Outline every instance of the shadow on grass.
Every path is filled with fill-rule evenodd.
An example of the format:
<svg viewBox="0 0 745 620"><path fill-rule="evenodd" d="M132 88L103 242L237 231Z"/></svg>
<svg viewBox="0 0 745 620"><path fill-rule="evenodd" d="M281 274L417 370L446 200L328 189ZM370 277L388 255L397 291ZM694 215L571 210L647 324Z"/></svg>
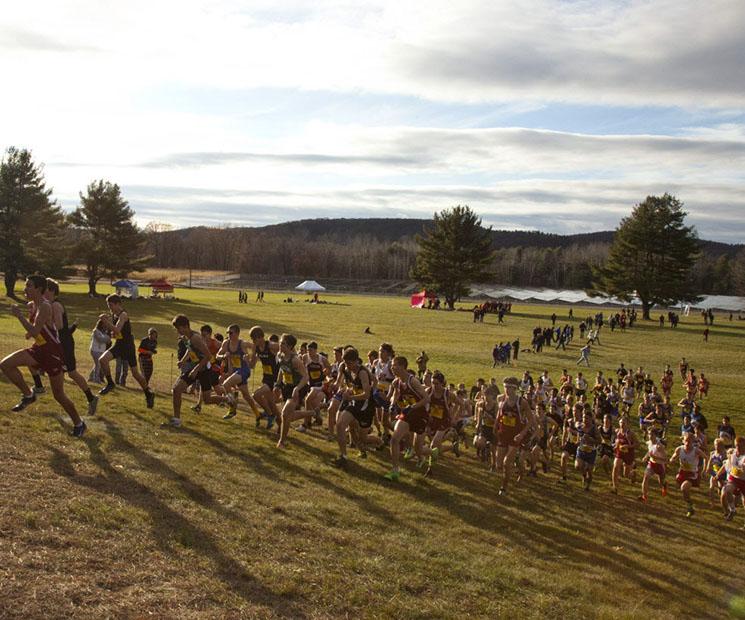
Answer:
<svg viewBox="0 0 745 620"><path fill-rule="evenodd" d="M220 579L236 594L247 602L266 607L274 614L294 618L305 618L305 614L295 601L292 595L278 595L250 575L242 565L221 550L209 531L194 524L161 500L154 491L134 478L123 474L113 466L95 438L84 440L90 451L92 460L103 472L95 476L81 476L75 470L69 456L57 448L50 445L51 455L50 466L54 472L80 486L104 495L115 495L130 504L147 512L151 520L154 539L163 550L170 553L175 533L188 541L190 548L212 563ZM117 448L131 455L152 473L158 475L166 474L170 478L177 480L191 497L214 511L218 505L207 492L173 470L161 460L147 454L122 437L120 432L107 428ZM220 513L227 512L221 508Z"/></svg>

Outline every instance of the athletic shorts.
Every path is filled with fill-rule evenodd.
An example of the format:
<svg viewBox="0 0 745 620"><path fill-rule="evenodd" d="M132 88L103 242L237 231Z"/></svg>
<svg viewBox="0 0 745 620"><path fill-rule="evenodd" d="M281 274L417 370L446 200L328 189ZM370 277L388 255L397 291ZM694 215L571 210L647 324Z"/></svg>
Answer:
<svg viewBox="0 0 745 620"><path fill-rule="evenodd" d="M451 426L450 416L446 416L439 418L430 416L429 421L429 429L434 432L443 431L447 431Z"/></svg>
<svg viewBox="0 0 745 620"><path fill-rule="evenodd" d="M74 342L62 342L61 345L65 370L67 372L72 372L76 370L76 359L75 355Z"/></svg>
<svg viewBox="0 0 745 620"><path fill-rule="evenodd" d="M61 347L56 343L52 342L48 342L42 346L34 345L26 350L34 360L39 369L50 377L55 376L63 372L63 368L64 362Z"/></svg>
<svg viewBox="0 0 745 620"><path fill-rule="evenodd" d="M202 390L206 392L212 390L219 382L219 376L211 367L203 370L194 378L191 377L189 372L185 372L181 375L180 379L188 385L192 385L193 383L198 382Z"/></svg>
<svg viewBox="0 0 745 620"><path fill-rule="evenodd" d="M563 446L562 451L568 454L572 457L576 457L577 451L577 444L568 440Z"/></svg>
<svg viewBox="0 0 745 620"><path fill-rule="evenodd" d="M386 397L387 392L383 392L376 388L373 392L372 396L374 402L377 407L381 407L386 411L388 411L390 404Z"/></svg>
<svg viewBox="0 0 745 620"><path fill-rule="evenodd" d="M123 339L115 340L115 342L109 349L114 359L121 359L128 362L129 366L135 368L137 367L136 351L135 350L134 341L128 341Z"/></svg>
<svg viewBox="0 0 745 620"><path fill-rule="evenodd" d="M666 471L664 463L656 463L648 460L646 471L652 474L657 475L663 478L665 477Z"/></svg>
<svg viewBox="0 0 745 620"><path fill-rule="evenodd" d="M266 385L271 389L274 389L275 385L276 379L273 375L266 375L266 374L262 376L262 383Z"/></svg>
<svg viewBox="0 0 745 620"><path fill-rule="evenodd" d="M581 460L591 466L595 464L597 456L597 450L595 449L588 451L578 448L576 451L576 459Z"/></svg>
<svg viewBox="0 0 745 620"><path fill-rule="evenodd" d="M617 449L615 452L615 457L621 459L625 465L630 466L634 466L635 462L635 450L629 449L626 451L621 451Z"/></svg>
<svg viewBox="0 0 745 620"><path fill-rule="evenodd" d="M346 401L342 407L342 410L350 412L358 423L362 429L371 428L375 413L375 407L369 399L367 400L354 400Z"/></svg>
<svg viewBox="0 0 745 620"><path fill-rule="evenodd" d="M676 477L677 484L682 485L686 481L690 481L693 487L698 487L700 483L700 477L698 472L692 472L683 470L679 470L679 471Z"/></svg>
<svg viewBox="0 0 745 620"><path fill-rule="evenodd" d="M288 400L292 399L293 392L296 386L292 385L284 384L280 384L282 396L283 400ZM306 384L301 390L298 396L298 402L301 403L309 392L309 388Z"/></svg>
<svg viewBox="0 0 745 620"><path fill-rule="evenodd" d="M499 447L511 447L516 446L515 439L518 433L515 427L510 428L506 428L500 427L496 433L496 442Z"/></svg>
<svg viewBox="0 0 745 620"><path fill-rule="evenodd" d="M240 376L241 380L239 385L243 385L247 384L251 373L250 368L242 368L234 371L231 375L231 377L236 375Z"/></svg>
<svg viewBox="0 0 745 620"><path fill-rule="evenodd" d="M741 495L745 496L745 480L733 477L732 475L728 475L727 479L727 483L732 485L735 487L735 491Z"/></svg>
<svg viewBox="0 0 745 620"><path fill-rule="evenodd" d="M603 444L601 443L599 447L599 454L601 458L606 457L613 459L614 455L612 446L608 444Z"/></svg>
<svg viewBox="0 0 745 620"><path fill-rule="evenodd" d="M408 424L410 432L420 434L425 432L426 430L429 417L425 409L423 407L418 409L405 411L403 410L397 415L397 419L405 422Z"/></svg>

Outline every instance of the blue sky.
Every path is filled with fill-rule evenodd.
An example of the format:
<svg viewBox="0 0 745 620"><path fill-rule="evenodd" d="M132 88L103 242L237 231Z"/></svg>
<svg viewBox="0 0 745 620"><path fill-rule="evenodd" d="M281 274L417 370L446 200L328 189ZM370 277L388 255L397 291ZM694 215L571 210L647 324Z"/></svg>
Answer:
<svg viewBox="0 0 745 620"><path fill-rule="evenodd" d="M613 2L387 1L284 2L223 0L29 2L6 7L0 17L0 69L13 90L2 102L0 145L31 148L65 209L76 207L79 191L96 178L119 183L142 225L155 220L177 227L196 225L258 225L308 217L423 217L456 204L470 204L492 227L570 233L613 228L645 195L671 192L683 201L701 237L733 242L745 241L745 2L658 0Z"/></svg>

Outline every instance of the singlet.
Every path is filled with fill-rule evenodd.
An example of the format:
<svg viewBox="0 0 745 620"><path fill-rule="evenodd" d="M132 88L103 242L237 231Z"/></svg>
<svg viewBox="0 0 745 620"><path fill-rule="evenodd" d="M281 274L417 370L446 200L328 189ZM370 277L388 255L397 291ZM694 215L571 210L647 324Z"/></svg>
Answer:
<svg viewBox="0 0 745 620"><path fill-rule="evenodd" d="M714 476L717 474L724 464L725 459L726 455L722 455L716 452L713 452L710 457L709 462L709 470L711 475Z"/></svg>
<svg viewBox="0 0 745 620"><path fill-rule="evenodd" d="M568 433L567 440L568 442L576 444L579 440L579 434L577 428L577 423L573 417L565 420L564 426Z"/></svg>
<svg viewBox="0 0 745 620"><path fill-rule="evenodd" d="M738 456L734 451L728 459L728 472L731 477L740 480L745 480L745 454Z"/></svg>
<svg viewBox="0 0 745 620"><path fill-rule="evenodd" d="M324 381L323 372L324 366L321 360L320 354L318 357L318 361L314 361L309 356L309 361L306 366L309 378L309 386L314 387L319 387L323 385L323 379Z"/></svg>
<svg viewBox="0 0 745 620"><path fill-rule="evenodd" d="M492 428L495 426L497 409L496 408L496 402L490 410L485 405L482 409L480 422L482 426Z"/></svg>
<svg viewBox="0 0 745 620"><path fill-rule="evenodd" d="M665 460L665 455L664 446L658 442L653 443L650 440L647 444L648 452L651 462L658 464L664 464Z"/></svg>
<svg viewBox="0 0 745 620"><path fill-rule="evenodd" d="M59 334L53 322L43 325L40 332L35 337L33 347L41 347L48 344L60 344ZM34 311L30 313L29 318L32 325L36 318L37 312L35 308ZM51 306L47 300L42 300L41 302L50 305L50 315L52 317Z"/></svg>
<svg viewBox="0 0 745 620"><path fill-rule="evenodd" d="M612 445L613 443L615 432L612 426L607 430L603 427L599 427L599 432L602 444L608 445Z"/></svg>
<svg viewBox="0 0 745 620"><path fill-rule="evenodd" d="M125 322L122 326L120 331L113 336L113 338L117 343L121 342L126 343L131 343L134 347L134 340L132 332L131 325L128 317ZM112 323L116 326L120 315L112 314Z"/></svg>
<svg viewBox="0 0 745 620"><path fill-rule="evenodd" d="M270 342L265 340L263 349L257 348L257 355L262 366L262 371L264 379L274 379L276 376L278 366L276 356L271 351L271 347Z"/></svg>
<svg viewBox="0 0 745 620"><path fill-rule="evenodd" d="M374 364L374 371L378 384L378 389L383 392L387 392L394 379L393 373L391 369L391 360L384 362L378 359Z"/></svg>
<svg viewBox="0 0 745 620"><path fill-rule="evenodd" d="M682 448L679 452L680 469L683 471L695 474L698 472L699 458L697 454L698 450L694 445L689 452Z"/></svg>
<svg viewBox="0 0 745 620"><path fill-rule="evenodd" d="M635 391L633 385L624 387L622 392L622 396L624 403L633 403L635 399Z"/></svg>
<svg viewBox="0 0 745 620"><path fill-rule="evenodd" d="M576 427L579 437L578 447L581 451L589 453L595 451L597 447L599 436L596 425L592 424L589 428L585 429L584 423L580 423Z"/></svg>
<svg viewBox="0 0 745 620"><path fill-rule="evenodd" d="M623 453L628 453L632 449L632 445L629 436L629 431L624 432L619 429L616 434L616 444L618 452Z"/></svg>
<svg viewBox="0 0 745 620"><path fill-rule="evenodd" d="M440 397L435 396L434 389L430 393L429 411L430 417L438 419L446 419L450 416L449 405L449 398L450 394L449 389L446 388Z"/></svg>
<svg viewBox="0 0 745 620"><path fill-rule="evenodd" d="M518 396L517 401L511 405L506 397L499 405L498 419L499 421L500 427L515 428L516 432L520 432L525 423L520 410L520 405L522 401L522 397Z"/></svg>
<svg viewBox="0 0 745 620"><path fill-rule="evenodd" d="M189 357L189 364L191 368L197 365L204 357L203 353L199 351L194 348L192 343L191 338L196 332L192 331L192 333L189 337L185 339L186 350ZM211 367L209 361L205 367L205 370ZM127 321L127 325L129 324Z"/></svg>
<svg viewBox="0 0 745 620"><path fill-rule="evenodd" d="M295 386L299 384L302 376L294 367L293 360L298 356L294 352L290 354L289 358L281 360L277 359L281 381L286 386Z"/></svg>
<svg viewBox="0 0 745 620"><path fill-rule="evenodd" d="M398 386L399 395L398 406L403 408L415 405L420 400L419 396L411 386L411 382L413 378L412 374L405 382L398 378L394 378L394 383Z"/></svg>
<svg viewBox="0 0 745 620"><path fill-rule="evenodd" d="M74 342L71 330L70 330L65 306L60 301L55 301L62 307L62 327L58 329L58 335L61 345L68 347L74 347Z"/></svg>
<svg viewBox="0 0 745 620"><path fill-rule="evenodd" d="M372 377L370 372L365 366L360 366L358 371L354 376L351 371L345 369L345 379L349 378L347 382L352 389L355 396L360 395L364 393L364 388L360 377L362 373L367 373L370 387L372 388ZM358 404L361 404L365 401L359 401Z"/></svg>
<svg viewBox="0 0 745 620"><path fill-rule="evenodd" d="M227 356L230 372L234 372L238 371L245 372L250 370L248 362L244 358L245 355L243 347L243 341L239 338L237 350L233 351L230 347L230 343L228 340L227 351L228 355Z"/></svg>

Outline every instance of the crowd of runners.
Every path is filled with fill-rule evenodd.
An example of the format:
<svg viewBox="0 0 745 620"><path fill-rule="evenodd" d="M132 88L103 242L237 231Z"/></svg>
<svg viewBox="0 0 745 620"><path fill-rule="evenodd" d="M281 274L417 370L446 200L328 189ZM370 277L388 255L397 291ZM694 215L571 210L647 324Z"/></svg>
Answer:
<svg viewBox="0 0 745 620"><path fill-rule="evenodd" d="M264 419L268 429L275 428L278 449L287 448L290 432L304 432L316 425L339 447L333 465L346 470L352 448L362 460L371 450L388 452L391 465L385 479L398 482L408 461L425 476L434 476L437 462L449 452L456 457L472 446L479 461L499 478L499 495L505 495L514 483L550 473L556 464L559 484L567 484L574 470L586 492L591 490L597 469L605 472L610 490L616 494L622 484L639 485L639 501L648 503L650 483L655 481L663 497L668 494L667 468L673 465L688 517L694 516L693 491L703 485L712 504L721 506L727 520L734 518L738 497L745 507L745 435L738 435L726 416L713 433L703 411L710 388L709 379L682 359L677 366L684 397L671 399L677 374L668 364L657 381L640 366L634 371L621 364L611 377L598 370L593 380L565 369L558 378L545 371L535 380L527 370L521 378L508 376L501 382L479 380L470 390L429 367L423 351L414 368L389 342L363 354L352 345L336 346L326 356L315 342L299 343L293 334L269 335L255 325L244 338L237 323L229 326L222 341L216 338L207 324L196 331L187 316L178 315L171 322L179 337L178 378L173 387L170 427L181 427L183 394L191 390L199 397L194 412L209 404L226 406L225 420L236 416L241 395L259 426ZM53 395L73 420L73 435L81 438L87 427L64 390L63 376L66 372L87 397L89 417L95 415L99 397L116 389L109 365L114 360L125 359L143 391L147 408L154 407L155 394L149 387L150 372L138 372L134 335L120 296L107 296L108 312L99 316L99 326L111 335L111 346L97 358L105 385L96 396L76 369L73 335L56 281L31 275L24 290L28 303L25 311L16 305L11 309L33 344L2 359L0 368L21 393L21 400L12 410L21 411L36 400L38 392L28 386L20 368L30 368L37 388L41 387L40 373L48 375ZM252 373L259 387L250 389ZM148 351L142 341L140 355Z"/></svg>

